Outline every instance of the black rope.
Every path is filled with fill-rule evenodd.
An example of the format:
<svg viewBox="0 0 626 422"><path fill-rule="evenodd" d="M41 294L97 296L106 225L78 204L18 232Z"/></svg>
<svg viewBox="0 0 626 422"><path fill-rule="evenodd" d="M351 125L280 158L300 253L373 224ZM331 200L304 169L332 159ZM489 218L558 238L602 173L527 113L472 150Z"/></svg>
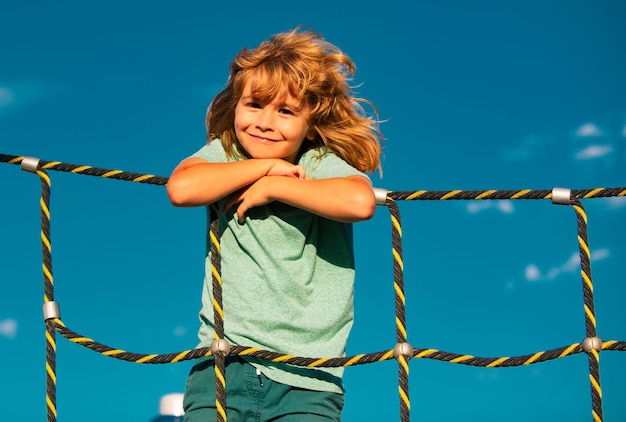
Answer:
<svg viewBox="0 0 626 422"><path fill-rule="evenodd" d="M386 203L391 215L392 225L392 250L395 298L396 318L396 340L399 345L407 342L407 337L404 286L404 277L402 251L401 217L399 209L396 203L392 200L388 199ZM410 422L410 416L409 375L408 358L401 353L397 353L396 358L398 361L398 372L400 403L400 417L402 422Z"/></svg>
<svg viewBox="0 0 626 422"><path fill-rule="evenodd" d="M55 333L59 332L66 339L109 357L133 362L154 364L171 363L213 355L215 360L216 380L216 403L219 422L226 422L225 356L229 354L251 356L273 361L314 368L321 367L353 366L397 358L399 367L400 412L402 422L410 421L410 407L408 379L408 359L413 358L431 359L472 366L491 367L508 367L532 364L560 358L583 352L588 354L594 422L602 422L602 394L600 384L599 352L603 350L612 351L626 351L626 342L612 340L604 342L597 338L588 237L587 216L580 199L626 196L626 187L571 190L569 203L577 213L578 232L585 313L586 336L585 345L576 344L533 354L514 357L484 358L441 351L433 349L411 348L407 343L402 251L402 238L400 212L394 200L476 200L499 199L552 199L552 191L546 190L421 191L403 192L388 192L385 205L389 208L392 220L392 237L396 315L396 339L398 343L392 350L341 358L313 358L292 356L243 346L233 346L227 351L205 347L171 354L137 354L103 345L70 330L60 321L60 316L46 317L46 371L47 411L48 421L56 421L56 354ZM41 181L42 190L41 201L42 255L44 275L44 302L54 302L50 229L50 180L45 170L53 170L156 185L165 185L169 179L157 176L40 160L36 169ZM219 242L219 211L212 205L210 225L215 326L216 341L224 340L224 330ZM0 163L21 164L25 157L0 154Z"/></svg>
<svg viewBox="0 0 626 422"><path fill-rule="evenodd" d="M585 313L585 317L586 333L587 339L597 338L597 326L595 318L595 310L591 267L590 252L586 211L579 199L574 199L571 204L577 215L577 227L583 294ZM592 405L593 420L599 422L603 421L602 398L599 363L599 351L595 350L591 345L588 356Z"/></svg>

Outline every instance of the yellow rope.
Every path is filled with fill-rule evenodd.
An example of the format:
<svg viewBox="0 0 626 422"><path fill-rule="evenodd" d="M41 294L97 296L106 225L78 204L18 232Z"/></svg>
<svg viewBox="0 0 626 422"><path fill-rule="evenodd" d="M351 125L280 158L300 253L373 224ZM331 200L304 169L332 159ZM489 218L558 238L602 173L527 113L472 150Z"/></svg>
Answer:
<svg viewBox="0 0 626 422"><path fill-rule="evenodd" d="M230 353L244 356L254 356L276 362L281 362L313 368L356 365L384 361L396 357L401 372L408 378L399 385L400 401L405 410L411 409L408 391L409 358L442 360L451 363L485 367L489 368L528 365L569 356L583 352L583 343L574 343L568 346L547 351L541 351L527 356L487 358L456 354L433 349L413 349L411 356L405 356L404 351L396 356L393 349L371 354L359 354L351 357L339 358L320 357L314 358L305 358L292 355L275 353L257 348L234 346ZM56 352L55 330L70 341L99 352L104 356L127 360L137 363L174 363L202 356L212 356L212 351L207 348L188 350L168 355L151 354L140 355L102 345L87 337L71 332L57 315L47 322L54 324L52 332L46 331L46 340L52 351ZM419 200L429 199L448 200L471 199L475 200L496 199L552 199L552 191L535 191L526 189L515 191L500 191L496 190L474 191L455 190L443 192L432 192L421 190L407 193L397 192L388 192L388 199ZM42 182L43 189L50 187L50 178L44 170L66 171L76 174L96 175L108 179L120 179L134 182L166 185L167 179L153 175L129 173L118 170L107 170L86 166L79 166L52 161L38 163L36 172ZM599 350L626 351L626 342L614 340L594 343L598 338L585 339L594 346L585 350L589 355L590 371L589 377L593 396L602 399L602 392L599 377ZM581 268L583 285L586 290L584 307L588 330L595 336L596 321L593 309L593 285L589 269ZM573 191L571 197L584 199L614 196L626 197L626 188L596 188L589 190ZM584 235L577 235L582 259L590 262L590 252L585 228ZM405 304L405 297L402 285L396 280L394 287L398 304L403 308ZM571 205L583 223L587 225L587 214L577 199ZM403 272L404 266L400 250L394 246L391 251L398 270ZM0 153L0 161L18 165L26 158L22 156L7 156ZM50 254L52 249L51 240L42 227L41 236L44 252ZM47 394L46 400L50 415L56 419L57 413L54 396ZM51 212L43 196L40 202L43 220L49 222ZM50 382L56 385L56 372L50 362L46 362L46 372ZM45 282L53 286L53 273L44 262L42 266ZM406 328L400 317L396 315L396 327L401 338L407 338ZM391 216L393 230L401 240L402 230L399 218ZM597 422L602 422L601 407L597 407L594 400L593 419ZM216 400L219 415L226 421L226 410L220 401ZM225 388L225 375L216 366L216 377ZM211 242L219 253L220 240L211 232ZM211 270L220 287L222 282L218 269L212 266ZM43 295L45 303L52 302L52 296L47 293ZM214 300L218 315L223 318L223 311ZM591 296L589 304L587 295Z"/></svg>

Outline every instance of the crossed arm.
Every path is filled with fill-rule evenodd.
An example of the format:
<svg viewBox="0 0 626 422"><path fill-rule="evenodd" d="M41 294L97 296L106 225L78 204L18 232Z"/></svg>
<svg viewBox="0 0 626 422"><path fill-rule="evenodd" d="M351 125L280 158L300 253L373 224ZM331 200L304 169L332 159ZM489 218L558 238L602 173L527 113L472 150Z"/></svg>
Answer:
<svg viewBox="0 0 626 422"><path fill-rule="evenodd" d="M225 209L238 205L237 212L239 220L243 222L247 210L276 200L333 220L345 222L356 222L371 218L375 210L375 199L371 184L367 179L359 176L323 179L307 179L304 168L280 159L250 159L226 163L211 163L198 158L190 158L183 161L173 172L167 185L168 196L173 206L188 207L206 205L226 197Z"/></svg>

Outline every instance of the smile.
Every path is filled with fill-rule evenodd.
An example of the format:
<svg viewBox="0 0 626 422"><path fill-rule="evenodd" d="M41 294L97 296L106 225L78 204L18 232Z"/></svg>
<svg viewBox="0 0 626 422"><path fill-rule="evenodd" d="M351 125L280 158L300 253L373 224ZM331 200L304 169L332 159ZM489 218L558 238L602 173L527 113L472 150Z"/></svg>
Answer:
<svg viewBox="0 0 626 422"><path fill-rule="evenodd" d="M275 143L280 141L276 140L275 140L256 135L248 134L250 137L258 142L265 143Z"/></svg>

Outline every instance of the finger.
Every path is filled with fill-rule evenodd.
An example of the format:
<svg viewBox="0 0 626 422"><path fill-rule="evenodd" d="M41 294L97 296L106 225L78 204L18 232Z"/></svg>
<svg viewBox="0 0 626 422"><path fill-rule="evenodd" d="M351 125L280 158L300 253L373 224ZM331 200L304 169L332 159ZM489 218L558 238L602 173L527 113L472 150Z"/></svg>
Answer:
<svg viewBox="0 0 626 422"><path fill-rule="evenodd" d="M245 215L247 211L247 206L243 204L245 203L244 202L240 202L236 210L237 217L238 221L241 225L245 223Z"/></svg>
<svg viewBox="0 0 626 422"><path fill-rule="evenodd" d="M226 211L232 207L234 205L241 201L241 196L238 191L228 196L224 203L224 205L222 211Z"/></svg>
<svg viewBox="0 0 626 422"><path fill-rule="evenodd" d="M227 206L228 205L224 205L222 212L225 213L233 207L235 207L235 211L236 213L240 202L231 202L231 204Z"/></svg>

